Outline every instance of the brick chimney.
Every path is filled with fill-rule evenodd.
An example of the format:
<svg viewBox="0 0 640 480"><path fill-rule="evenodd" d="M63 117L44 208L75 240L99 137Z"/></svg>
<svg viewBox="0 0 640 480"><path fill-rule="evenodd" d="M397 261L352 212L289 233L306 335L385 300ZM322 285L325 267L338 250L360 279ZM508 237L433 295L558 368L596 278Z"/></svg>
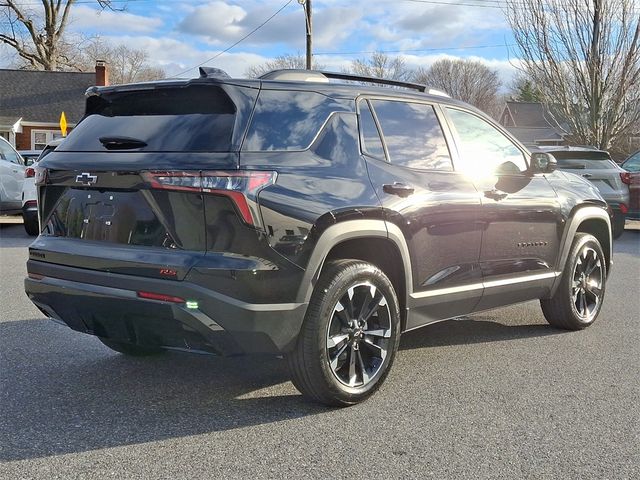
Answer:
<svg viewBox="0 0 640 480"><path fill-rule="evenodd" d="M96 76L96 86L105 86L109 85L108 71L107 64L104 60L96 60L95 70Z"/></svg>

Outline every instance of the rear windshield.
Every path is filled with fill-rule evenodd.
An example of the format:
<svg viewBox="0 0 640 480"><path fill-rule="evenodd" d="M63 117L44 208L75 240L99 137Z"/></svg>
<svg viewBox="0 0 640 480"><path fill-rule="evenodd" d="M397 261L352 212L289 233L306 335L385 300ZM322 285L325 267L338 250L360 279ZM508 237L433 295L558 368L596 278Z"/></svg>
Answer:
<svg viewBox="0 0 640 480"><path fill-rule="evenodd" d="M206 85L194 85L180 88L166 88L143 91L119 92L89 98L87 102L87 115L73 130L58 150L63 151L106 151L110 149L133 151L160 152L222 152L230 150L236 111L235 105L221 87Z"/></svg>
<svg viewBox="0 0 640 480"><path fill-rule="evenodd" d="M607 169L616 168L616 164L612 161L607 153L601 152L591 152L579 151L577 152L565 151L559 152L549 152L555 157L558 162L558 167L562 169Z"/></svg>

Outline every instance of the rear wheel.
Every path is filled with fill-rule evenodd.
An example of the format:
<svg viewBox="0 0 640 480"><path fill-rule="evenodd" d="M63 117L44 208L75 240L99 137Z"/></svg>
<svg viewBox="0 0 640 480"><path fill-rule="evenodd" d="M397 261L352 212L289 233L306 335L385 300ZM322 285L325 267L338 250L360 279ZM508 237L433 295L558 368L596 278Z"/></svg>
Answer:
<svg viewBox="0 0 640 480"><path fill-rule="evenodd" d="M294 385L306 396L318 402L333 406L347 406L363 401L375 392L386 378L397 350L400 336L400 316L397 298L392 284L383 272L373 265L357 260L340 260L327 263L315 287L295 349L286 356Z"/></svg>
<svg viewBox="0 0 640 480"><path fill-rule="evenodd" d="M123 342L115 341L106 338L98 337L99 340L106 346L112 350L130 356L146 356L157 355L166 351L161 348L157 347L142 346Z"/></svg>
<svg viewBox="0 0 640 480"><path fill-rule="evenodd" d="M39 233L39 226L38 219L37 215L23 214L23 222L26 233L31 236L37 236Z"/></svg>
<svg viewBox="0 0 640 480"><path fill-rule="evenodd" d="M578 233L575 238L558 287L554 296L550 299L541 300L542 309L545 317L550 324L559 328L573 330L584 329L595 321L601 308L605 293L606 273L606 261L600 244L594 236L584 233Z"/></svg>

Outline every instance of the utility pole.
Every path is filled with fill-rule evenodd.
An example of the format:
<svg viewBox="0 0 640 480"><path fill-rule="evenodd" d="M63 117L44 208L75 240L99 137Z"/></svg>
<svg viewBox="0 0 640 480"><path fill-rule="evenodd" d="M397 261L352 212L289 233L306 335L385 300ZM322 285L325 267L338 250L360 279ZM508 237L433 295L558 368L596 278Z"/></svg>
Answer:
<svg viewBox="0 0 640 480"><path fill-rule="evenodd" d="M297 0L303 7L305 13L306 25L306 69L311 71L312 67L312 9L311 0Z"/></svg>

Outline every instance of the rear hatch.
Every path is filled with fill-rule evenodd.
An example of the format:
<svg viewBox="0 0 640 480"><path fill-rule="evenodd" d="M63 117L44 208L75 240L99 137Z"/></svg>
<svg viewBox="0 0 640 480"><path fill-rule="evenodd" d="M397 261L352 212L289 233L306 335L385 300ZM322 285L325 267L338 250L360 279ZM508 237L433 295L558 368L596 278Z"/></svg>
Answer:
<svg viewBox="0 0 640 480"><path fill-rule="evenodd" d="M579 175L593 183L598 189L605 200L615 202L619 202L623 200L626 192L626 186L622 181L620 174L623 170L611 160L610 156L606 152L596 151L556 151L550 152L557 159L559 168L566 171Z"/></svg>
<svg viewBox="0 0 640 480"><path fill-rule="evenodd" d="M210 79L97 89L88 97L86 115L61 145L38 164L37 179L42 233L30 248L32 259L83 268L180 280L204 254L211 242L207 219L229 213L243 220L234 197L243 184L237 180L238 150L257 91L250 86L221 84ZM218 193L213 200L203 198L203 192Z"/></svg>

